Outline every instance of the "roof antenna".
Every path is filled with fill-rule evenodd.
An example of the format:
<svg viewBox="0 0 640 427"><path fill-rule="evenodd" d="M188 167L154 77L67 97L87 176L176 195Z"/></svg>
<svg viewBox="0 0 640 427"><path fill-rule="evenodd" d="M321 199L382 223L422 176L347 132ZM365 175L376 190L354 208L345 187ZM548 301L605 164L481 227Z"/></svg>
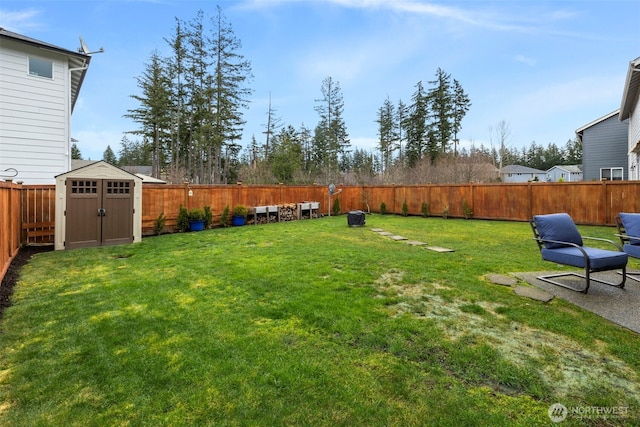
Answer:
<svg viewBox="0 0 640 427"><path fill-rule="evenodd" d="M103 53L105 49L101 47L98 51L91 52L82 37L81 36L79 37L81 46L82 47L78 48L78 52L82 53L85 55L90 55L96 53Z"/></svg>

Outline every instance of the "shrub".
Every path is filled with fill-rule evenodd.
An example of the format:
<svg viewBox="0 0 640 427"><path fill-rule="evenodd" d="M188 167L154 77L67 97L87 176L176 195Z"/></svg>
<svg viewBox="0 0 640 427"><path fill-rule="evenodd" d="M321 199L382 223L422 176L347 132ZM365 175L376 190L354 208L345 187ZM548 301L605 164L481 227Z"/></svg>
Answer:
<svg viewBox="0 0 640 427"><path fill-rule="evenodd" d="M226 227L227 227L229 223L230 213L230 209L228 205L223 209L223 211L221 215L220 222L219 222L221 226Z"/></svg>
<svg viewBox="0 0 640 427"><path fill-rule="evenodd" d="M196 208L189 210L188 217L189 221L204 221L205 219L205 214L203 209Z"/></svg>
<svg viewBox="0 0 640 427"><path fill-rule="evenodd" d="M341 212L340 199L338 198L337 197L332 207L332 211L335 216L339 215Z"/></svg>
<svg viewBox="0 0 640 427"><path fill-rule="evenodd" d="M246 217L248 213L248 209L245 205L239 204L234 207L233 212L233 216L240 217Z"/></svg>
<svg viewBox="0 0 640 427"><path fill-rule="evenodd" d="M421 215L426 218L427 217L430 215L430 208L428 203L424 202L422 202L421 207Z"/></svg>
<svg viewBox="0 0 640 427"><path fill-rule="evenodd" d="M180 204L179 213L176 221L176 225L179 231L189 231L190 226L189 221L189 214L187 209L181 205Z"/></svg>
<svg viewBox="0 0 640 427"><path fill-rule="evenodd" d="M408 216L408 205L406 199L405 199L402 206L402 216Z"/></svg>
<svg viewBox="0 0 640 427"><path fill-rule="evenodd" d="M210 206L205 206L204 209L204 225L205 229L209 229L213 222L213 216L212 211Z"/></svg>
<svg viewBox="0 0 640 427"><path fill-rule="evenodd" d="M462 202L462 209L465 219L470 219L473 215L473 210L470 205L466 199L463 199Z"/></svg>
<svg viewBox="0 0 640 427"><path fill-rule="evenodd" d="M154 224L153 229L155 235L160 235L164 230L166 223L166 217L164 216L164 212L163 212L154 220Z"/></svg>
<svg viewBox="0 0 640 427"><path fill-rule="evenodd" d="M445 219L447 219L449 215L449 207L447 206L445 206L442 213L442 217Z"/></svg>
<svg viewBox="0 0 640 427"><path fill-rule="evenodd" d="M385 213L386 215L387 208L385 203L383 201L380 206L380 213L384 215Z"/></svg>

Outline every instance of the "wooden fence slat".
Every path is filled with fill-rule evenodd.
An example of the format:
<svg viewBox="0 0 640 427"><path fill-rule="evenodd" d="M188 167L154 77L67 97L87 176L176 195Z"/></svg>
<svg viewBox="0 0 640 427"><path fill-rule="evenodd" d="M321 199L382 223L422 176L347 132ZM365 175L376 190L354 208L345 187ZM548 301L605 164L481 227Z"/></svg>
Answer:
<svg viewBox="0 0 640 427"><path fill-rule="evenodd" d="M379 213L383 202L388 213L400 214L406 201L409 215L420 215L423 203L429 206L430 216L442 216L446 209L451 217L464 217L463 202L469 203L474 218L519 221L527 221L532 215L556 212L568 212L576 223L588 225L614 225L618 212L640 212L640 181L605 181L600 182L543 183L489 183L364 186L338 186L340 192L331 196L331 206L339 199L342 214L355 209ZM237 203L250 207L315 201L320 203L320 213L328 215L329 199L327 185L296 186L274 185L239 185L143 184L142 211L143 234L151 234L156 217L164 212L167 227L175 227L180 205L189 209L210 206L217 221L225 207L232 209ZM20 185L0 181L0 277L3 276L21 244L53 243L55 231L55 185Z"/></svg>

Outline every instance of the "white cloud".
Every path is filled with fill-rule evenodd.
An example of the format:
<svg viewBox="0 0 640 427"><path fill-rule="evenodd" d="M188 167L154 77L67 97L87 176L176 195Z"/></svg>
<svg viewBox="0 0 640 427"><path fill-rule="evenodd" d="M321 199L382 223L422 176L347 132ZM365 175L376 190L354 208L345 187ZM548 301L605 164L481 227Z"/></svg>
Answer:
<svg viewBox="0 0 640 427"><path fill-rule="evenodd" d="M25 10L12 11L4 9L0 9L0 26L10 31L21 33L29 32L27 30L33 30L41 27L41 24L36 19L40 12L34 8L24 9Z"/></svg>
<svg viewBox="0 0 640 427"><path fill-rule="evenodd" d="M537 61L533 58L525 56L526 55L518 54L515 58L514 57L515 61L523 63L530 66L536 65Z"/></svg>

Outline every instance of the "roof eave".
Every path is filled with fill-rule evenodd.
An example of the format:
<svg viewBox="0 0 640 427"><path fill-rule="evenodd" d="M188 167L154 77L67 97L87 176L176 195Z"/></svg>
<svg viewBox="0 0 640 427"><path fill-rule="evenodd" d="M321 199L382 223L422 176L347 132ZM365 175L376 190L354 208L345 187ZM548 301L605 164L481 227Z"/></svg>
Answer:
<svg viewBox="0 0 640 427"><path fill-rule="evenodd" d="M71 76L71 106L72 112L76 102L90 62L91 56L87 54L66 49L25 36L5 29L0 27L0 39L5 39L35 47L39 49L47 50L53 52L67 56L69 59L69 68L76 69L80 72L77 77Z"/></svg>
<svg viewBox="0 0 640 427"><path fill-rule="evenodd" d="M585 130L618 114L621 110L617 109L616 110L591 122L577 129L575 132L577 135L581 135L584 131Z"/></svg>
<svg viewBox="0 0 640 427"><path fill-rule="evenodd" d="M637 99L640 88L640 56L634 60L630 61L625 83L620 109L620 113L619 120L622 121L629 118L635 100Z"/></svg>

